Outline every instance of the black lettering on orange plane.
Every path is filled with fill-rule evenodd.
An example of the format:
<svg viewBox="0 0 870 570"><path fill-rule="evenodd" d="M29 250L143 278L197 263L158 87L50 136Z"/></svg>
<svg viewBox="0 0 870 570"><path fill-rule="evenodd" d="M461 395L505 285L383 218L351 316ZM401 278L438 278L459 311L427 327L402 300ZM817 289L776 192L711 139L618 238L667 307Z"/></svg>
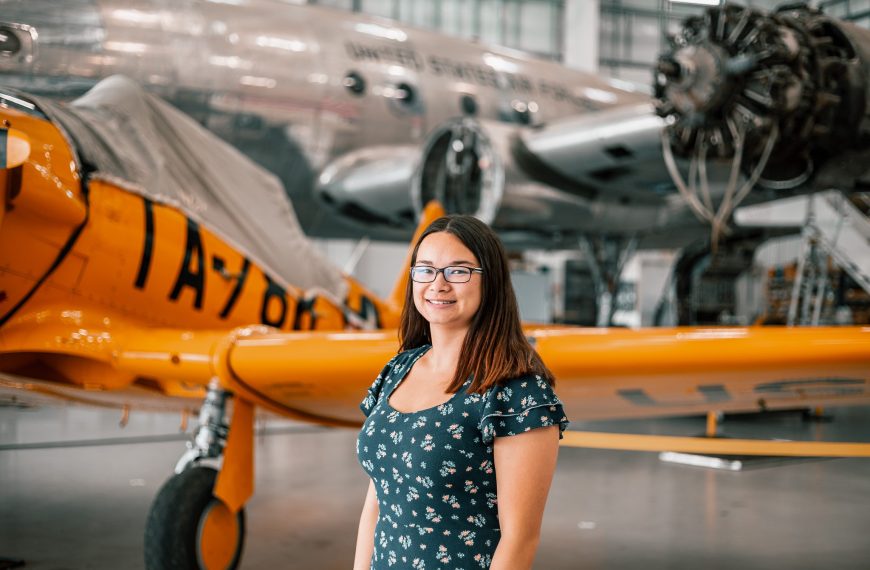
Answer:
<svg viewBox="0 0 870 570"><path fill-rule="evenodd" d="M250 265L250 261L244 256L242 268L239 273L235 276L236 284L232 292L219 316L222 319L226 319L234 307L240 295L247 277ZM225 266L223 260L214 256L213 261L216 270L221 271L217 267L219 259L221 268Z"/></svg>
<svg viewBox="0 0 870 570"><path fill-rule="evenodd" d="M349 298L345 302L346 310L358 316L364 321L368 321L370 317L375 321L371 324L376 328L380 330L381 326L380 315L376 305L367 295L360 295L360 305L359 310L351 309L349 303ZM344 324L347 325L348 321L346 314L343 313L344 319Z"/></svg>
<svg viewBox="0 0 870 570"><path fill-rule="evenodd" d="M153 203L150 199L143 197L145 223L143 249L139 267L135 283L135 287L139 289L144 289L150 269L153 253L154 222Z"/></svg>
<svg viewBox="0 0 870 570"><path fill-rule="evenodd" d="M202 308L205 285L204 253L197 223L187 218L187 234L184 257L178 275L176 282L169 297L173 301L177 300L183 287L192 287L196 293L194 306L197 310ZM196 269L191 271L191 264L194 254L196 258Z"/></svg>
<svg viewBox="0 0 870 570"><path fill-rule="evenodd" d="M314 330L316 323L316 315L313 308L317 298L315 296L309 299L300 299L297 303L295 316L293 326L293 330L302 330L302 319L305 314L309 314L309 330Z"/></svg>
<svg viewBox="0 0 870 570"><path fill-rule="evenodd" d="M261 309L261 322L266 325L278 328L282 327L286 319L288 309L285 289L278 284L274 282L266 275L267 287L264 293ZM280 306L280 312L278 318L274 319L269 316L269 308L273 299L277 299Z"/></svg>

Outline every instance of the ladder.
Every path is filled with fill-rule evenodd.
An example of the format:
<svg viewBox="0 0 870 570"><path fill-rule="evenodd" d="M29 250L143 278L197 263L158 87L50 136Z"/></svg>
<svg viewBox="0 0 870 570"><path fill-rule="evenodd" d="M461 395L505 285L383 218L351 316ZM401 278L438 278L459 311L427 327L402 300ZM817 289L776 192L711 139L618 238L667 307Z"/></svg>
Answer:
<svg viewBox="0 0 870 570"><path fill-rule="evenodd" d="M823 300L828 288L828 259L832 261L852 278L862 288L870 294L870 219L842 193L836 190L829 190L824 192L778 200L773 202L740 208L735 213L735 222L742 226L787 227L800 227L803 235L802 253L799 257L788 316L788 324L818 324Z"/></svg>

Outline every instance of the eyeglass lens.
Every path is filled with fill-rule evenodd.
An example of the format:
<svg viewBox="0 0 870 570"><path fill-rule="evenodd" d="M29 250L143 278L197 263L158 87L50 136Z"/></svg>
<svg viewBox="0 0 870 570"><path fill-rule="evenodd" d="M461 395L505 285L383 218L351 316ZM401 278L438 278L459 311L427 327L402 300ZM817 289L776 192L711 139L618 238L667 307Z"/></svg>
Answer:
<svg viewBox="0 0 870 570"><path fill-rule="evenodd" d="M458 266L451 267L437 268L426 266L416 266L411 269L411 276L414 281L424 283L433 282L436 278L438 273L441 272L447 282L456 283L469 282L472 272L470 268Z"/></svg>

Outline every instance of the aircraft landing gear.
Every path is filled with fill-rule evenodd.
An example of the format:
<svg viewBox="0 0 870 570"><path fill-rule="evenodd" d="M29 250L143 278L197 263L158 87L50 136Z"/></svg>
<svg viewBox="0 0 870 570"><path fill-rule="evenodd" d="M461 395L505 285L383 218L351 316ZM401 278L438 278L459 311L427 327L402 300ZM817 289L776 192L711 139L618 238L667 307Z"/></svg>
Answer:
<svg viewBox="0 0 870 570"><path fill-rule="evenodd" d="M216 484L219 475L215 468L201 464L202 460L219 458L228 444L229 430L225 421L226 401L230 394L214 381L209 387L206 399L200 411L199 420L200 426L194 441L188 443L188 449L175 468L176 474L165 483L158 493L148 515L145 536L145 565L148 570L220 570L235 569L240 561L245 535L245 512L239 502L223 500ZM233 428L238 424L243 437L251 431L244 424L250 423L251 407L238 401L233 416ZM224 470L227 470L227 453L224 459Z"/></svg>
<svg viewBox="0 0 870 570"><path fill-rule="evenodd" d="M168 480L160 490L148 516L145 537L145 560L147 570L163 569L167 570L232 569L236 568L240 559L244 540L245 518L243 509L233 514L224 503L212 494L217 471L209 467L194 466Z"/></svg>
<svg viewBox="0 0 870 570"><path fill-rule="evenodd" d="M606 236L581 236L579 240L580 248L592 274L596 297L597 315L595 327L608 327L612 325L613 317L617 307L617 293L621 276L626 263L636 250L637 239L633 237L623 239Z"/></svg>

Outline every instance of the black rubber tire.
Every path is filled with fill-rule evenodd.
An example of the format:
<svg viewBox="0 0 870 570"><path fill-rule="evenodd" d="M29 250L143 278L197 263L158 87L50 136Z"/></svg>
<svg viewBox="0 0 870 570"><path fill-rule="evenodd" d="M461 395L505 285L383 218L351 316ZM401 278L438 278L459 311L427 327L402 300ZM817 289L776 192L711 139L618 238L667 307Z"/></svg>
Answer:
<svg viewBox="0 0 870 570"><path fill-rule="evenodd" d="M212 492L218 472L210 467L191 467L169 479L158 492L147 518L144 546L145 566L147 570L216 570L201 568L198 559L198 530L203 515L215 499ZM244 508L236 514L239 527L238 543L232 562L227 568L231 570L237 568L243 549L245 534L245 521Z"/></svg>

